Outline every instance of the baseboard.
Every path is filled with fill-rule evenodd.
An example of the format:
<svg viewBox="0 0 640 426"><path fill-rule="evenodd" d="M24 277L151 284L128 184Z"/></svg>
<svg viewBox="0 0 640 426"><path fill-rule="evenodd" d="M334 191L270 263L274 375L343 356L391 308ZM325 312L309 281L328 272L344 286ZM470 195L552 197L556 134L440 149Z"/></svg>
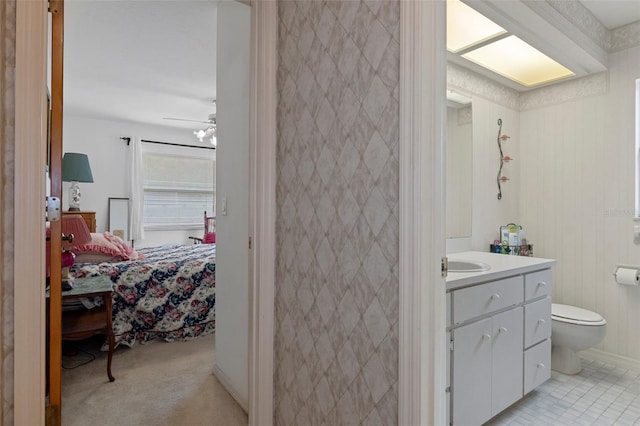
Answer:
<svg viewBox="0 0 640 426"><path fill-rule="evenodd" d="M247 414L248 412L248 400L242 398L239 394L234 388L231 381L225 373L215 364L213 372L214 376L220 381L223 386Z"/></svg>
<svg viewBox="0 0 640 426"><path fill-rule="evenodd" d="M628 369L636 371L640 371L640 360L638 360L610 353L595 349L584 350L579 352L579 356L590 360L599 361L620 368Z"/></svg>

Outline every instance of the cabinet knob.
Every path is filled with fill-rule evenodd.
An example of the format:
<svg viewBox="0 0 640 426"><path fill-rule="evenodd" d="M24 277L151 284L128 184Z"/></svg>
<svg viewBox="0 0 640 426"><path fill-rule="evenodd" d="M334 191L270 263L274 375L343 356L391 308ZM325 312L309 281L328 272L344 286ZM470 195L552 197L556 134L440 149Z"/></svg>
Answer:
<svg viewBox="0 0 640 426"><path fill-rule="evenodd" d="M539 369L545 368L545 365L542 363L538 363L537 366L537 368L541 368Z"/></svg>
<svg viewBox="0 0 640 426"><path fill-rule="evenodd" d="M499 330L500 333L506 333L508 331L506 327L500 327Z"/></svg>
<svg viewBox="0 0 640 426"><path fill-rule="evenodd" d="M538 286L542 287L546 287L547 285L547 283L543 281L542 281L538 283Z"/></svg>
<svg viewBox="0 0 640 426"><path fill-rule="evenodd" d="M487 334L483 334L482 337L483 340L489 340L491 339L491 335Z"/></svg>
<svg viewBox="0 0 640 426"><path fill-rule="evenodd" d="M540 319L539 318L538 323L543 325L547 322L543 319Z"/></svg>
<svg viewBox="0 0 640 426"><path fill-rule="evenodd" d="M492 295L491 298L493 300L501 299L500 298L500 294L496 293Z"/></svg>

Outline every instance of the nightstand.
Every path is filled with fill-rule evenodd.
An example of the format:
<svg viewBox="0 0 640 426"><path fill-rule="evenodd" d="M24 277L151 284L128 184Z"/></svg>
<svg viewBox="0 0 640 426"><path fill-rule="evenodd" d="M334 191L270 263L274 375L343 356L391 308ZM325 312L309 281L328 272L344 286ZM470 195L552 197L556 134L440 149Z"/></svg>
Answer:
<svg viewBox="0 0 640 426"><path fill-rule="evenodd" d="M114 338L112 326L112 297L113 285L109 277L97 276L98 277L75 278L73 289L62 292L62 301L87 297L102 297L104 303L103 306L91 309L63 310L62 315L62 340L82 340L97 334L103 334L108 338L108 352L107 371L108 377L111 382L115 380L111 372L111 366L114 349ZM49 293L47 289L47 304L49 301Z"/></svg>
<svg viewBox="0 0 640 426"><path fill-rule="evenodd" d="M63 211L61 215L73 215L71 214L81 215L85 221L89 230L89 232L94 233L96 232L96 213L92 211Z"/></svg>

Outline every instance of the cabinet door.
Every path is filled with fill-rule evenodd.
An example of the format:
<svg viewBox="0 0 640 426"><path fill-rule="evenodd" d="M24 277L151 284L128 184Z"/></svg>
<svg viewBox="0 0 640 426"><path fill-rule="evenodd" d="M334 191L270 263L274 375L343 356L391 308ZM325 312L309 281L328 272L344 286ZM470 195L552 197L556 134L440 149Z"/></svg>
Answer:
<svg viewBox="0 0 640 426"><path fill-rule="evenodd" d="M452 412L453 424L466 426L479 425L491 418L491 385L492 319L488 318L453 330L454 346L452 368L452 396L453 408Z"/></svg>
<svg viewBox="0 0 640 426"><path fill-rule="evenodd" d="M492 343L492 416L496 415L523 396L523 308L519 307L493 316Z"/></svg>

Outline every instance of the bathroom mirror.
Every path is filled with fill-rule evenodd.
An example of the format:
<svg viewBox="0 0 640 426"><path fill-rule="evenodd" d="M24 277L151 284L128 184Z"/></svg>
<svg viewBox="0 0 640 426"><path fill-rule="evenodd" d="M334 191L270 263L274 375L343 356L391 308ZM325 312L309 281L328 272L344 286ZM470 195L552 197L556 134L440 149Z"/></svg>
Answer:
<svg viewBox="0 0 640 426"><path fill-rule="evenodd" d="M129 198L109 198L108 201L108 230L114 235L118 236L124 240L129 241Z"/></svg>
<svg viewBox="0 0 640 426"><path fill-rule="evenodd" d="M470 97L455 90L449 89L447 91L446 166L446 238L466 238L471 237L472 229L472 188L473 158L472 101Z"/></svg>

